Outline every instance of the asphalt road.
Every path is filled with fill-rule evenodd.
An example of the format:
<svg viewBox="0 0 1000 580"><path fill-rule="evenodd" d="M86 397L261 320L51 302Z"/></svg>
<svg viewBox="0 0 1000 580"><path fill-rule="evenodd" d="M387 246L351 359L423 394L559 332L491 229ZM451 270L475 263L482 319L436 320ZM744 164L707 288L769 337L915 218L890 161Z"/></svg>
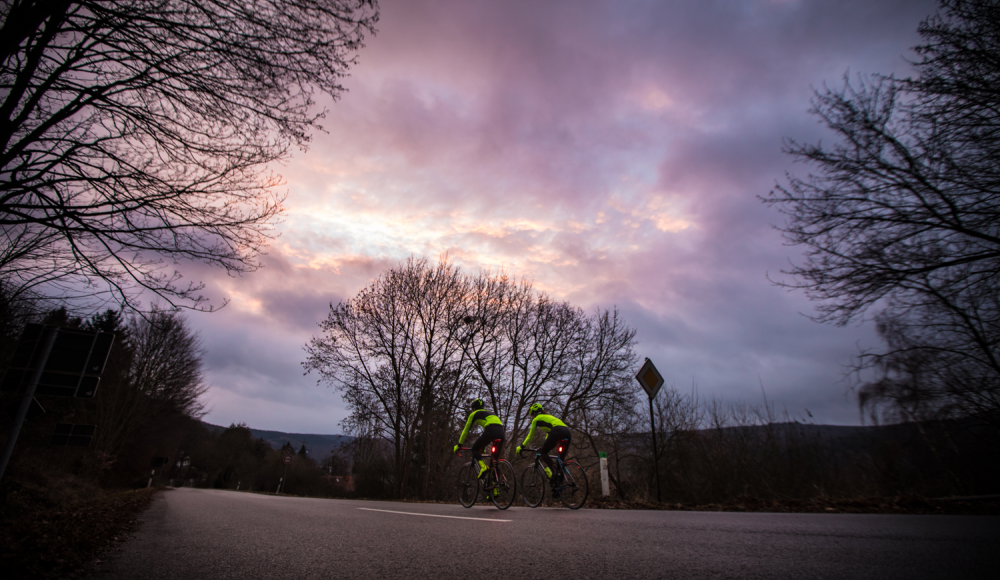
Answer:
<svg viewBox="0 0 1000 580"><path fill-rule="evenodd" d="M123 579L379 579L436 580L490 578L600 579L617 578L849 578L853 579L1000 578L1000 518L980 516L931 516L630 511L515 507L502 512L490 507L314 499L183 488L162 493L143 517L137 531L94 575L102 580Z"/></svg>

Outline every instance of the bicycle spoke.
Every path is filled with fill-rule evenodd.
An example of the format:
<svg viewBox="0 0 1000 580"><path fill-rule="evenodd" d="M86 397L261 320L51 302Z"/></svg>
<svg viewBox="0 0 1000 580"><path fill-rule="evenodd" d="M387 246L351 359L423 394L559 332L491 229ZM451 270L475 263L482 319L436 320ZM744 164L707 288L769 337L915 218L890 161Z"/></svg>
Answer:
<svg viewBox="0 0 1000 580"><path fill-rule="evenodd" d="M563 474L564 480L559 488L560 492L560 498L565 505L571 509L578 509L583 505L587 498L589 491L589 487L586 475L581 466L576 461L568 461L563 466Z"/></svg>
<svg viewBox="0 0 1000 580"><path fill-rule="evenodd" d="M544 499L545 489L547 483L547 479L539 466L536 464L527 468L522 476L522 496L525 504L531 507L536 507L541 504Z"/></svg>
<svg viewBox="0 0 1000 580"><path fill-rule="evenodd" d="M460 470L457 483L457 490L460 503L465 507L469 508L477 502L479 488L478 467L473 462L466 465Z"/></svg>
<svg viewBox="0 0 1000 580"><path fill-rule="evenodd" d="M510 463L505 460L499 460L496 464L493 473L494 477L492 483L492 488L489 493L491 500L498 509L505 510L512 504L516 495L516 476Z"/></svg>

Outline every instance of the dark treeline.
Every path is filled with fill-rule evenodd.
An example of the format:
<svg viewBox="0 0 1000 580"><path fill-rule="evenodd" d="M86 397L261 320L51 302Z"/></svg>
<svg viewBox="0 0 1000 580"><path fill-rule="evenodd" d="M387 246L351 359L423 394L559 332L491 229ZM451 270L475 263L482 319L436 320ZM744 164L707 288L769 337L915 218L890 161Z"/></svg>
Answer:
<svg viewBox="0 0 1000 580"><path fill-rule="evenodd" d="M350 490L349 466L338 455L312 460L304 447L296 451L287 469L282 460L284 454L263 440L254 438L246 424L234 424L220 433L213 432L200 421L205 412L201 397L208 388L203 379L201 342L178 311L155 308L140 314L110 310L85 318L72 315L64 306L48 308L52 303L29 294L11 295L0 290L0 363L5 369L26 323L37 323L64 328L114 333L115 340L94 399L35 395L45 413L24 423L2 485L4 493L36 485L40 490L68 480L107 489L144 487L150 484L205 487L277 492L280 477L288 476L283 491L303 495L329 495ZM58 447L50 443L57 423L96 424L96 431L89 447ZM3 392L2 399L4 409L19 404L23 394ZM6 441L12 421L6 414L0 422L0 441Z"/></svg>
<svg viewBox="0 0 1000 580"><path fill-rule="evenodd" d="M796 421L766 405L730 404L717 400L699 401L697 396L663 388L654 403L661 501L694 505L739 503L749 499L780 502L790 500L867 500L879 498L930 498L994 494L1000 491L1000 437L997 432L974 422L938 421L862 426L828 426ZM574 441L569 457L579 460L588 473L592 499L601 495L599 452L607 453L611 499L629 502L652 503L657 497L648 404L643 393L626 404L612 405L586 431L574 427ZM393 446L389 440L371 437L358 439L340 450L347 462L353 462L354 493L356 497L387 498L395 497ZM432 477L441 484L425 493L410 492L409 498L454 501L456 472L463 460L455 458L445 471ZM520 475L530 463L514 456L515 472ZM411 473L421 473L420 455L414 456ZM454 441L460 428L457 417L449 434ZM507 444L506 454L509 458L514 444Z"/></svg>
<svg viewBox="0 0 1000 580"><path fill-rule="evenodd" d="M974 422L929 422L846 427L799 422L765 404L753 405L716 400L700 401L696 394L682 394L673 389L662 389L654 404L662 501L690 504L734 503L748 498L770 501L828 499L849 500L885 497L938 497L987 494L1000 492L1000 438L997 433ZM593 448L608 452L610 477L614 494L623 499L647 501L657 498L648 405L644 402L620 410L616 422L600 436L592 438ZM593 474L597 472L597 461L591 449L584 452Z"/></svg>
<svg viewBox="0 0 1000 580"><path fill-rule="evenodd" d="M15 473L26 457L35 470L39 463L112 487L127 487L147 483L155 457L177 458L179 450L189 446L200 437L200 418L204 412L200 397L208 389L202 377L202 343L178 311L154 308L144 314L108 310L86 318L75 316L64 306L48 309L49 301L23 293L14 296L0 284L0 364L5 369L26 323L36 323L63 328L113 333L115 339L95 396L91 399L35 395L45 413L26 422L21 431L9 469ZM98 426L89 447L54 447L50 442L56 423L90 424ZM24 395L4 392L3 397L4 408L18 404ZM3 440L8 436L11 419L7 414L2 420Z"/></svg>
<svg viewBox="0 0 1000 580"><path fill-rule="evenodd" d="M282 493L312 496L346 496L352 491L349 466L339 453L317 458L311 457L305 445L296 450L289 442L279 449L274 449L265 439L255 438L247 424L237 423L216 434L203 428L200 436L183 456L164 473L165 480L175 486L189 486L273 493L277 493L280 485ZM283 460L287 454L292 458L286 465Z"/></svg>

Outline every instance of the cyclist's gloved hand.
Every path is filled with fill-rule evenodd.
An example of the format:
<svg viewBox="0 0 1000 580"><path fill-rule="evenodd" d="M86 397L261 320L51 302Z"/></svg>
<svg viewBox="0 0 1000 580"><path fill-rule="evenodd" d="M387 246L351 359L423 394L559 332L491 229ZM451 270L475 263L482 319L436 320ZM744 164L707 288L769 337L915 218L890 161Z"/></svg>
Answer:
<svg viewBox="0 0 1000 580"><path fill-rule="evenodd" d="M517 446L516 450L516 454L519 455L521 454L522 450L522 446Z"/></svg>
<svg viewBox="0 0 1000 580"><path fill-rule="evenodd" d="M453 453L458 454L460 445L455 445L453 449Z"/></svg>

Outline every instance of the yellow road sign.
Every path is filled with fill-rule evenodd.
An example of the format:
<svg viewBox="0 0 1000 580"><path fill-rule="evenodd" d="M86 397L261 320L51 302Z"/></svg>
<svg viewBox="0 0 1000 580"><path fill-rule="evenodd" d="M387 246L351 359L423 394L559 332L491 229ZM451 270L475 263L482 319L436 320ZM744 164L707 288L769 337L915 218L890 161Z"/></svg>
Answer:
<svg viewBox="0 0 1000 580"><path fill-rule="evenodd" d="M651 401L655 397L664 383L664 380L650 359L646 358L644 363L637 373L635 378L646 392Z"/></svg>

